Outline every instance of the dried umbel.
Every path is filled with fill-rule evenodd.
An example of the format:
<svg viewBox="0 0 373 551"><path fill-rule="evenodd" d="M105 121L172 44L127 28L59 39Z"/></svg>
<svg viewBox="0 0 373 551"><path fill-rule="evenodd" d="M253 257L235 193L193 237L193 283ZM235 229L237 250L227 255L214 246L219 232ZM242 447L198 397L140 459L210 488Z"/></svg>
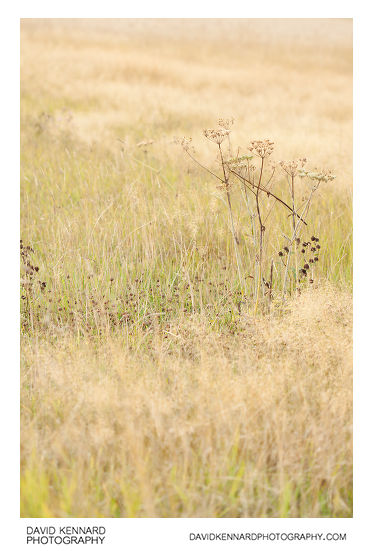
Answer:
<svg viewBox="0 0 373 551"><path fill-rule="evenodd" d="M217 184L216 189L227 192L227 191L231 191L233 187L232 183L228 181L226 181L220 184Z"/></svg>
<svg viewBox="0 0 373 551"><path fill-rule="evenodd" d="M219 128L221 129L205 129L203 132L204 136L209 140L219 145L227 138L230 132L230 130L223 128Z"/></svg>
<svg viewBox="0 0 373 551"><path fill-rule="evenodd" d="M283 160L278 163L280 166L289 176L294 177L297 175L299 170L303 168L307 161L306 157L300 159L288 161L283 161Z"/></svg>
<svg viewBox="0 0 373 551"><path fill-rule="evenodd" d="M249 151L251 151L259 157L263 159L271 155L273 151L274 147L274 142L271 141L267 139L265 140L257 140L251 141L249 148L248 146Z"/></svg>
<svg viewBox="0 0 373 551"><path fill-rule="evenodd" d="M219 118L217 122L218 126L226 130L230 130L232 127L234 123L234 118Z"/></svg>
<svg viewBox="0 0 373 551"><path fill-rule="evenodd" d="M180 145L186 151L192 150L192 138L183 136L184 137L174 137L174 143Z"/></svg>

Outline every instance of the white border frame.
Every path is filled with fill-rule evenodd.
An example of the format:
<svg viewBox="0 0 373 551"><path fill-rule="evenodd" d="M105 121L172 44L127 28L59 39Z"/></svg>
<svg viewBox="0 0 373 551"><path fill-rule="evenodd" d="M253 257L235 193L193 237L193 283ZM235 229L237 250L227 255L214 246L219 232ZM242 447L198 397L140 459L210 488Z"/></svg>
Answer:
<svg viewBox="0 0 373 551"><path fill-rule="evenodd" d="M312 9L289 1L281 2L267 1L264 8L231 1L228 7L208 2L177 7L170 3L136 3L136 7L118 9L111 0L104 3L96 1L83 6L69 0L63 4L63 8L45 1L21 2L14 8L8 7L2 19L1 34L3 63L1 145L3 156L2 184L3 194L2 224L3 260L0 272L5 307L0 317L2 342L1 360L3 376L1 407L3 425L2 452L2 476L4 483L1 502L2 538L6 549L30 549L25 545L26 525L104 525L107 529L107 549L144 549L181 550L202 545L188 540L188 532L281 532L285 531L310 532L348 532L348 541L329 544L342 545L346 549L368 549L372 494L372 452L370 447L372 410L372 364L370 347L372 302L370 289L371 265L371 230L369 225L372 205L371 162L371 100L373 94L370 70L372 46L370 8L362 9L363 2L341 2L327 6L322 1L312 2ZM19 201L19 18L36 17L87 17L91 18L122 17L269 17L273 18L294 17L305 18L354 17L354 269L354 484L354 519L40 519L19 519L19 359L18 276ZM222 545L225 549L245 545L254 545L254 542L203 542L204 547ZM282 549L295 548L295 542L277 543ZM273 547L273 542L255 542L263 548ZM322 546L322 542L308 542L307 547ZM51 545L42 545L43 549L51 549Z"/></svg>

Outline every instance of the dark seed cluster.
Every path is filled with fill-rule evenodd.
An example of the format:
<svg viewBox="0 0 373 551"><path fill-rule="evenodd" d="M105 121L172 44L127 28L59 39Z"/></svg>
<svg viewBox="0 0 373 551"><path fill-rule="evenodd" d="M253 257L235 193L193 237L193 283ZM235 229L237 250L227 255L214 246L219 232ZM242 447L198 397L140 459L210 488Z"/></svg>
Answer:
<svg viewBox="0 0 373 551"><path fill-rule="evenodd" d="M20 252L22 272L21 284L24 289L31 289L33 282L34 284L36 274L39 272L39 266L31 264L32 254L34 253L34 249L30 245L25 246L23 243L23 240L20 240ZM37 281L39 284L41 289L44 290L46 286L46 282L39 279Z"/></svg>
<svg viewBox="0 0 373 551"><path fill-rule="evenodd" d="M311 265L319 261L318 252L321 247L319 243L319 238L313 235L312 235L309 241L303 241L302 246L301 252L304 256L304 266L299 269L300 279L311 275L310 272ZM310 252L315 253L309 257L307 261L305 257L307 253L309 247ZM309 283L313 283L314 281L312 277L309 277Z"/></svg>
<svg viewBox="0 0 373 551"><path fill-rule="evenodd" d="M21 277L20 281L21 289L21 299L23 303L21 314L22 326L24 328L29 326L32 318L31 313L33 306L37 308L38 316L42 306L35 303L35 292L38 287L42 293L46 290L47 283L38 278L39 268L33 259L34 249L29 245L25 245L21 238L20 243Z"/></svg>

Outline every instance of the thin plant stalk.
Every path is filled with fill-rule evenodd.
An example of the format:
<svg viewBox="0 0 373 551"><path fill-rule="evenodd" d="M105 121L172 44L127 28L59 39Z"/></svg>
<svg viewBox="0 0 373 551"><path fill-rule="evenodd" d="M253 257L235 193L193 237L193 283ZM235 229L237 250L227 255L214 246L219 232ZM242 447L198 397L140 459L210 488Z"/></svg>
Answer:
<svg viewBox="0 0 373 551"><path fill-rule="evenodd" d="M309 208L312 197L314 193L317 189L319 185L315 185L312 189L309 197L305 205L300 218L298 220L293 232L290 245L292 246L297 236L299 226L303 216L307 213ZM290 255L290 251L288 252L286 265L285 270L283 288L282 298L284 301L286 289L287 277L289 267ZM298 277L298 274L296 274L296 277Z"/></svg>
<svg viewBox="0 0 373 551"><path fill-rule="evenodd" d="M259 238L259 248L258 271L258 275L256 287L256 296L254 310L254 316L256 315L259 299L262 277L262 260L263 246L264 234L265 228L262 222L260 207L259 198L260 186L263 172L264 162L264 156L261 159L261 166L259 179L257 188L256 193L256 205L260 229Z"/></svg>
<svg viewBox="0 0 373 551"><path fill-rule="evenodd" d="M229 179L226 172L224 160L220 142L218 145L221 162L223 172L225 188L229 210L229 214L234 245L236 259L239 279L242 291L246 292L246 288L241 272L241 265L239 253L238 248L239 241L235 231L231 201L229 189Z"/></svg>

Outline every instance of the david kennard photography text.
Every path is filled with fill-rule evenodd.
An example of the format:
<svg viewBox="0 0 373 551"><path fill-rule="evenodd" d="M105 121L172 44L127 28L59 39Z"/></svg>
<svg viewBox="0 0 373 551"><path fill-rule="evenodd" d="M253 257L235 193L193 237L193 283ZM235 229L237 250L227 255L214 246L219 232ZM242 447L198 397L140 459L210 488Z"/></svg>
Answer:
<svg viewBox="0 0 373 551"><path fill-rule="evenodd" d="M57 544L103 544L105 538L106 528L102 526L83 527L81 526L65 526L55 527L51 526L41 527L37 527L27 526L27 543L36 544L48 544L52 543Z"/></svg>

